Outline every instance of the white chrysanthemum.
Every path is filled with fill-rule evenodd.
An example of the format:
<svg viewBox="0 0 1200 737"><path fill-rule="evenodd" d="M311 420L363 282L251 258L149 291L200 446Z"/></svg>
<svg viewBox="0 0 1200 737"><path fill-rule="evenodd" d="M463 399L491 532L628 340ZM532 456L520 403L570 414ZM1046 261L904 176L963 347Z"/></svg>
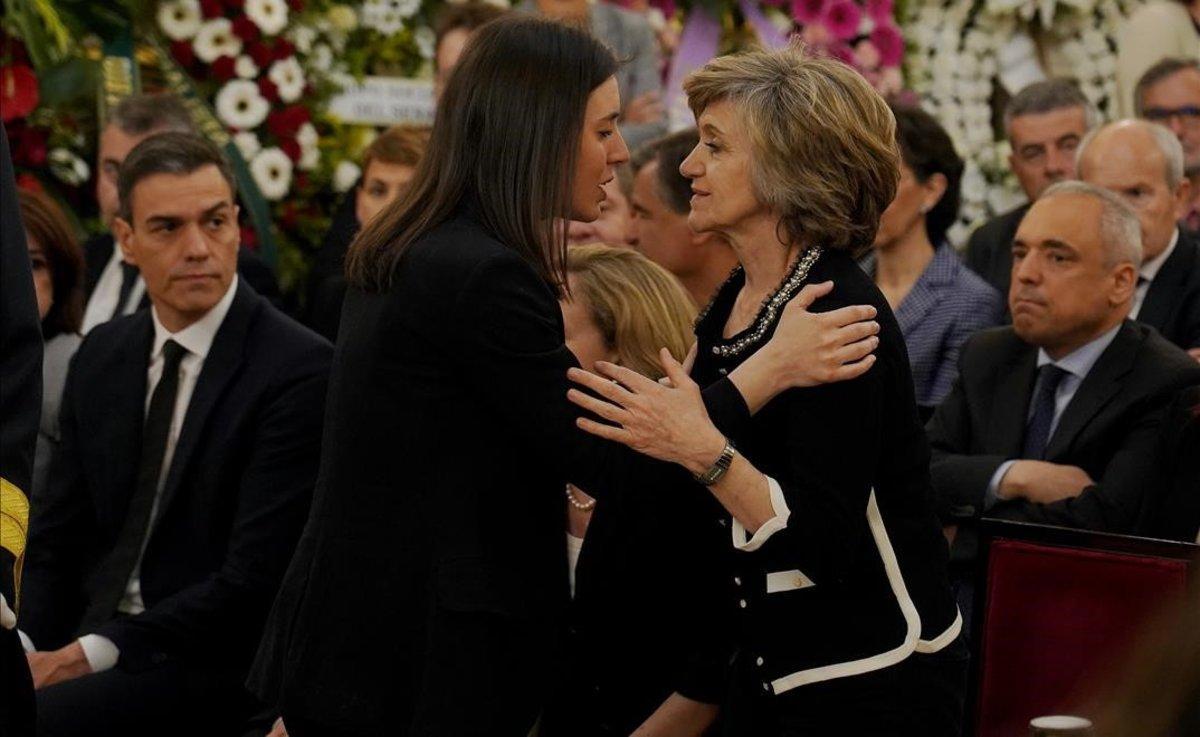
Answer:
<svg viewBox="0 0 1200 737"><path fill-rule="evenodd" d="M251 57L247 55L240 55L235 62L235 72L239 78L249 80L257 79L260 69Z"/></svg>
<svg viewBox="0 0 1200 737"><path fill-rule="evenodd" d="M206 22L202 24L193 41L193 45L197 58L206 63L211 63L221 56L237 57L242 49L242 40L232 32L232 22L226 18L218 18Z"/></svg>
<svg viewBox="0 0 1200 737"><path fill-rule="evenodd" d="M170 0L160 4L157 13L157 21L164 34L174 41L181 41L190 39L196 35L202 25L202 16L198 0Z"/></svg>
<svg viewBox="0 0 1200 737"><path fill-rule="evenodd" d="M317 130L310 122L305 122L297 129L296 140L302 146L316 146L319 141L319 136Z"/></svg>
<svg viewBox="0 0 1200 737"><path fill-rule="evenodd" d="M392 7L401 18L412 18L420 8L421 0L391 0Z"/></svg>
<svg viewBox="0 0 1200 737"><path fill-rule="evenodd" d="M332 67L333 61L333 55L330 47L326 44L321 43L315 45L311 54L307 58L308 68L321 72L329 72Z"/></svg>
<svg viewBox="0 0 1200 737"><path fill-rule="evenodd" d="M256 83L246 80L231 80L219 91L215 99L215 106L217 115L225 125L232 128L246 130L255 128L264 121L270 109L270 104L261 94Z"/></svg>
<svg viewBox="0 0 1200 737"><path fill-rule="evenodd" d="M288 24L288 7L284 0L246 0L244 8L246 14L264 34L269 36L279 34Z"/></svg>
<svg viewBox="0 0 1200 737"><path fill-rule="evenodd" d="M340 162L335 168L333 175L333 184L335 191L342 193L351 189L358 181L361 175L361 170L359 166L353 162L347 159Z"/></svg>
<svg viewBox="0 0 1200 737"><path fill-rule="evenodd" d="M252 161L257 154L262 150L261 143L258 138L254 133L247 131L242 131L233 136L233 140L244 160L248 162Z"/></svg>
<svg viewBox="0 0 1200 737"><path fill-rule="evenodd" d="M262 195L268 200L277 201L283 198L288 192L291 186L293 165L291 160L279 147L272 147L263 150L256 156L250 164L251 173Z"/></svg>
<svg viewBox="0 0 1200 737"><path fill-rule="evenodd" d="M327 12L326 17L329 23L335 28L343 32L348 32L354 30L358 24L358 15L352 7L342 4L331 7Z"/></svg>
<svg viewBox="0 0 1200 737"><path fill-rule="evenodd" d="M90 168L86 162L71 151L64 148L54 148L48 154L50 169L56 178L71 186L80 186L90 178Z"/></svg>
<svg viewBox="0 0 1200 737"><path fill-rule="evenodd" d="M307 54L311 52L314 43L318 37L318 33L315 28L307 25L300 25L292 29L289 34L290 39L298 51L303 54Z"/></svg>
<svg viewBox="0 0 1200 737"><path fill-rule="evenodd" d="M320 160L320 149L315 145L306 147L302 146L300 159L297 164L298 168L305 171L310 171L315 169L319 166Z"/></svg>
<svg viewBox="0 0 1200 737"><path fill-rule="evenodd" d="M436 51L436 34L432 29L427 26L422 26L414 31L413 38L419 52L422 57L426 59L433 59Z"/></svg>
<svg viewBox="0 0 1200 737"><path fill-rule="evenodd" d="M306 83L302 67L293 55L283 60L277 61L272 64L268 74L269 78L276 86L281 100L288 103L296 101L302 94Z"/></svg>

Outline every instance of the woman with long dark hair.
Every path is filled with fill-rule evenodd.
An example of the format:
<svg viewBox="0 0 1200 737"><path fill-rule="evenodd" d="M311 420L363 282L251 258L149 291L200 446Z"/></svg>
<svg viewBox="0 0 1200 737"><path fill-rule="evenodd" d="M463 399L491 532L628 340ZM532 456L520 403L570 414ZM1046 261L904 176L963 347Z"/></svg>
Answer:
<svg viewBox="0 0 1200 737"><path fill-rule="evenodd" d="M585 32L535 18L504 18L479 28L443 90L431 139L408 192L368 226L349 250L347 295L329 394L321 469L309 521L276 602L249 685L277 705L291 735L526 735L549 696L569 599L562 496L568 480L603 500L617 490L637 494L641 462L619 446L590 437L573 426L577 411L567 400L567 369L579 365L565 344L558 296L565 278L565 219L596 219L606 183L629 155L616 127L620 106L613 54ZM858 376L871 365L872 309L854 307L833 317L799 314L782 348L709 390L704 400L718 424L746 404L753 410L783 386Z"/></svg>

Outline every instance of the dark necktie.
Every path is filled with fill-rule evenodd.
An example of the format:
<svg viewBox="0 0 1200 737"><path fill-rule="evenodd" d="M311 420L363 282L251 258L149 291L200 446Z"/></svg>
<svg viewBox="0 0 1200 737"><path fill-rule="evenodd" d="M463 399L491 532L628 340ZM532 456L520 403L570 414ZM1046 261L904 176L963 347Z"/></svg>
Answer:
<svg viewBox="0 0 1200 737"><path fill-rule="evenodd" d="M1042 460L1044 456L1054 418L1056 403L1056 392L1062 380L1070 373L1052 364L1045 364L1039 370L1033 405L1034 410L1027 427L1022 455L1024 459Z"/></svg>
<svg viewBox="0 0 1200 737"><path fill-rule="evenodd" d="M181 360L188 352L176 342L169 340L163 346L163 371L152 395L143 431L141 452L135 490L130 502L121 530L109 555L94 574L90 588L93 596L83 620L83 630L90 630L110 620L126 590L129 579L141 553L144 541L149 531L151 513L158 488L178 391Z"/></svg>
<svg viewBox="0 0 1200 737"><path fill-rule="evenodd" d="M124 314L123 310L128 299L136 283L140 273L137 267L122 260L120 263L122 274L122 279L118 299L111 318L112 319L118 318Z"/></svg>

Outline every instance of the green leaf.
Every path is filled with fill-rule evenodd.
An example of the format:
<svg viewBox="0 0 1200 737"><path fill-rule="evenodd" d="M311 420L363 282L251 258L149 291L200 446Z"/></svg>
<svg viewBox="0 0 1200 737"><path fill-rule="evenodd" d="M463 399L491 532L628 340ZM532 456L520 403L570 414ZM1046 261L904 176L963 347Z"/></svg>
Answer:
<svg viewBox="0 0 1200 737"><path fill-rule="evenodd" d="M41 105L51 107L66 106L74 102L92 98L98 88L99 78L99 69L97 63L78 57L39 71L39 89L41 97Z"/></svg>

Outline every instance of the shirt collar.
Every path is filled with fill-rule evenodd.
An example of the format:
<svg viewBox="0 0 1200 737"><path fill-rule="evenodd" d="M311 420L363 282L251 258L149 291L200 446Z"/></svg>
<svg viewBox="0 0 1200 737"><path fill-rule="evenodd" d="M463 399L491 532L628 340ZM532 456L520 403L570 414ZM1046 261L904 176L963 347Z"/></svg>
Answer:
<svg viewBox="0 0 1200 737"><path fill-rule="evenodd" d="M1115 338L1123 323L1119 323L1115 327L1058 360L1052 360L1044 349L1039 348L1037 362L1039 368L1047 364L1052 364L1066 371L1081 380L1086 377L1094 365Z"/></svg>
<svg viewBox="0 0 1200 737"><path fill-rule="evenodd" d="M1179 238L1179 229L1176 228L1168 245L1158 256L1151 260L1143 262L1139 270L1139 276L1147 282L1152 282L1166 261L1175 249Z"/></svg>
<svg viewBox="0 0 1200 737"><path fill-rule="evenodd" d="M238 287L238 277L236 273L225 294L218 303L199 319L177 333L171 334L159 320L156 309L152 307L151 312L155 334L151 360L157 359L161 354L163 346L167 340L173 340L192 354L197 356L202 360L206 357L215 339L216 335L232 304Z"/></svg>

